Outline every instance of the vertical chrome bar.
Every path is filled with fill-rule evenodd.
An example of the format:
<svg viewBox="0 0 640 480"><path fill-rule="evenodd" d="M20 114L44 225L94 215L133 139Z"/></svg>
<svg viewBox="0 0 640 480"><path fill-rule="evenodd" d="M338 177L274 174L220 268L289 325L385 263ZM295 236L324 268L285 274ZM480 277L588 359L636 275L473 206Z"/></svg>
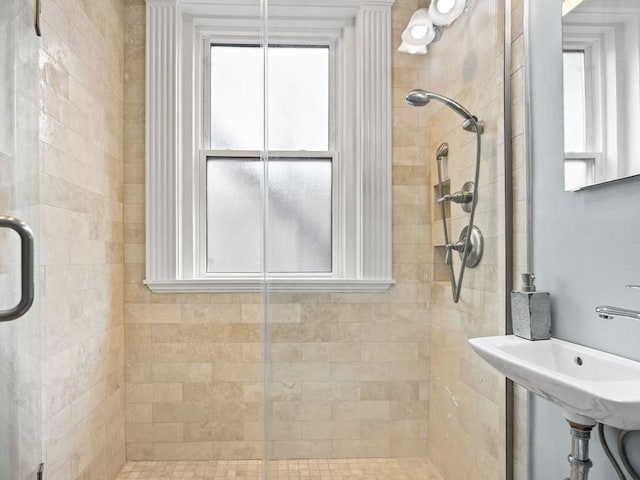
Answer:
<svg viewBox="0 0 640 480"><path fill-rule="evenodd" d="M573 425L570 421L571 443L571 453L568 457L568 461L570 465L570 475L569 480L588 480L589 470L592 468L592 462L589 458L589 445L591 429L593 427Z"/></svg>
<svg viewBox="0 0 640 480"><path fill-rule="evenodd" d="M513 190L513 135L512 112L512 30L512 0L505 0L503 16L504 20L503 78L504 94L503 98L504 158L504 204L505 266L505 281L504 285L505 301L505 318L504 333L508 335L513 334L510 293L513 288L513 272L514 258L513 237L514 233ZM505 378L505 480L513 480L515 473L515 402L514 384L510 379Z"/></svg>
<svg viewBox="0 0 640 480"><path fill-rule="evenodd" d="M25 223L13 217L0 216L0 228L8 228L15 231L19 235L21 243L21 297L19 303L12 308L5 310L0 310L0 322L10 321L20 317L26 313L32 306L34 298L34 243L33 234L29 226Z"/></svg>

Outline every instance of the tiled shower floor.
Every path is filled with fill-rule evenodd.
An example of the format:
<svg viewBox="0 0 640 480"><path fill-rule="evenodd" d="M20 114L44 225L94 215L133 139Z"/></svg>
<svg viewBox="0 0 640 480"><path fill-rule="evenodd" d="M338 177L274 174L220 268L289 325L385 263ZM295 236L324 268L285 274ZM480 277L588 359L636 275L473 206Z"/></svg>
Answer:
<svg viewBox="0 0 640 480"><path fill-rule="evenodd" d="M391 459L375 459L350 459L328 460L320 459L277 461L271 462L269 480L443 480L430 462L423 458ZM227 461L127 462L116 480L169 480L173 479L208 480L225 480L229 479L260 480L261 461Z"/></svg>

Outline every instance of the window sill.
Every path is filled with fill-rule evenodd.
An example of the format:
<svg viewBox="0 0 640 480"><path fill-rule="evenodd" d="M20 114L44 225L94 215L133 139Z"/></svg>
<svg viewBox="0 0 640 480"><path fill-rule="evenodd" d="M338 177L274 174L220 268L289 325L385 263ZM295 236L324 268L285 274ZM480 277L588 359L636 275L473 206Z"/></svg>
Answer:
<svg viewBox="0 0 640 480"><path fill-rule="evenodd" d="M310 293L384 293L396 282L392 279L371 280L367 279L312 279L290 278L276 278L268 280L268 291L273 292ZM150 290L156 293L240 293L263 292L265 284L263 279L236 278L205 279L152 280L144 282Z"/></svg>

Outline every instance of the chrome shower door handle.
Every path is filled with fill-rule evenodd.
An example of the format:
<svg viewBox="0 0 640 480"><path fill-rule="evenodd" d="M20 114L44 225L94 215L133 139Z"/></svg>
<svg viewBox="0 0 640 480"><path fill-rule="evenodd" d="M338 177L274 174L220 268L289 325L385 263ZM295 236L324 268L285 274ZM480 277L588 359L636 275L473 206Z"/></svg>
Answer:
<svg viewBox="0 0 640 480"><path fill-rule="evenodd" d="M12 308L5 310L0 310L0 322L10 321L20 317L26 313L32 306L34 298L34 277L35 273L34 256L34 241L33 234L29 226L25 223L13 217L0 216L0 228L8 228L16 232L20 236L21 250L21 296L19 302Z"/></svg>

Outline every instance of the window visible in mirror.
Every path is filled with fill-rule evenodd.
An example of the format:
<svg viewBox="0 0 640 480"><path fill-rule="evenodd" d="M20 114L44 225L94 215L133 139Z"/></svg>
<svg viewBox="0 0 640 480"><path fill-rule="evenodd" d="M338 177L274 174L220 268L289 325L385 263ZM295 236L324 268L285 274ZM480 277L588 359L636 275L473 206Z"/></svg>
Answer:
<svg viewBox="0 0 640 480"><path fill-rule="evenodd" d="M583 152L587 150L586 125L587 120L586 113L586 96L584 51L565 51L563 56L564 60L564 130L565 152Z"/></svg>
<svg viewBox="0 0 640 480"><path fill-rule="evenodd" d="M563 52L564 124L565 164L565 190L576 190L582 187L593 184L604 169L603 160L606 156L604 150L605 126L601 119L601 112L604 111L606 100L601 77L603 71L599 41L593 38L565 39L565 48Z"/></svg>
<svg viewBox="0 0 640 480"><path fill-rule="evenodd" d="M587 69L588 62L584 48L578 50L567 50L563 51L564 85L564 132L565 154L564 170L565 190L575 190L595 182L596 170L602 156L594 151L599 143L596 122L594 122L594 105L592 71Z"/></svg>
<svg viewBox="0 0 640 480"><path fill-rule="evenodd" d="M640 74L638 68L640 60L640 3L635 0L588 0L579 4L562 18L563 27L565 162L566 186L573 185L573 189L582 188L576 185L576 175L588 174L578 182L586 182L583 186L601 183L640 174L640 115ZM580 159L587 162L578 167Z"/></svg>

